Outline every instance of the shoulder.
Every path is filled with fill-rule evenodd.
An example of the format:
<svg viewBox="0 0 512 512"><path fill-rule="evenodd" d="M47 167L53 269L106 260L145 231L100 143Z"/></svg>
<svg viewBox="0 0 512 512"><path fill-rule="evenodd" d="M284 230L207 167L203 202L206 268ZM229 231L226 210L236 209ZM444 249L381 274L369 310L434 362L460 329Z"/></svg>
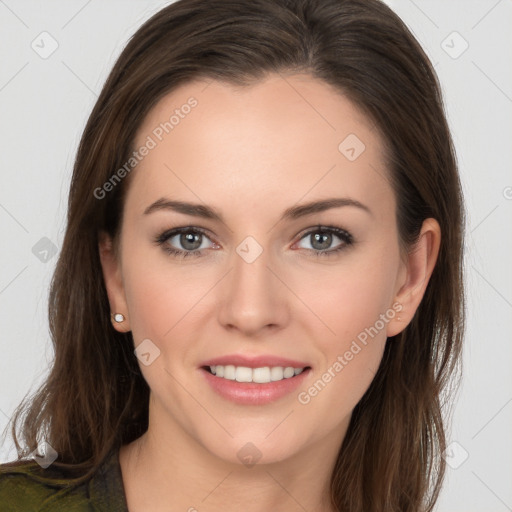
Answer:
<svg viewBox="0 0 512 512"><path fill-rule="evenodd" d="M2 509L10 512L14 512L26 510L34 511L39 510L38 505L46 500L51 492L51 490L35 483L31 480L29 470L27 465L10 466L6 465L0 465L0 503L2 503Z"/></svg>
<svg viewBox="0 0 512 512"><path fill-rule="evenodd" d="M91 511L96 510L88 505L86 484L72 485L69 480L69 476L66 471L54 469L43 469L34 462L23 461L15 463L0 465L0 502L2 506L1 510L7 512L42 512L64 510L71 512L78 511Z"/></svg>
<svg viewBox="0 0 512 512"><path fill-rule="evenodd" d="M33 512L44 510L47 503L62 489L62 485L59 485L60 480L55 480L55 471L50 474L45 475L41 468L34 462L26 461L19 462L0 465L0 502L4 508L1 509L11 512L22 511L29 511Z"/></svg>
<svg viewBox="0 0 512 512"><path fill-rule="evenodd" d="M117 459L113 453L106 460L94 476L85 482L77 483L73 479L72 471L52 465L45 470L33 461L23 461L4 464L0 464L0 511L5 512L55 512L59 511L74 512L96 512L111 511L121 512L126 511L124 493L120 472L116 466Z"/></svg>

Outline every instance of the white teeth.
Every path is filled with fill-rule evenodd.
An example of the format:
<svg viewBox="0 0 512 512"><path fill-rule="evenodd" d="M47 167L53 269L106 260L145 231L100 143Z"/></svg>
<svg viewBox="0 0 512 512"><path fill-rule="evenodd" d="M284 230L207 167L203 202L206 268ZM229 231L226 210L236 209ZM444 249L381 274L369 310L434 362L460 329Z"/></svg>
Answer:
<svg viewBox="0 0 512 512"><path fill-rule="evenodd" d="M252 382L252 370L251 368L243 367L236 367L235 379L239 382Z"/></svg>
<svg viewBox="0 0 512 512"><path fill-rule="evenodd" d="M270 367L250 368L241 366L237 367L233 365L228 365L224 366L220 365L210 366L211 373L218 377L241 382L268 383L290 378L303 372L304 368L282 367Z"/></svg>
<svg viewBox="0 0 512 512"><path fill-rule="evenodd" d="M283 367L272 367L270 371L270 377L271 381L278 381L284 379L284 374L283 376L284 371Z"/></svg>
<svg viewBox="0 0 512 512"><path fill-rule="evenodd" d="M284 370L283 374L284 378L290 378L294 376L295 375L293 367L286 367Z"/></svg>
<svg viewBox="0 0 512 512"><path fill-rule="evenodd" d="M265 383L270 382L270 375L271 375L269 367L265 367L261 368L256 368L252 370L252 381L258 383Z"/></svg>
<svg viewBox="0 0 512 512"><path fill-rule="evenodd" d="M228 365L224 367L224 378L230 380L235 380L236 376L236 370L235 366L231 365Z"/></svg>

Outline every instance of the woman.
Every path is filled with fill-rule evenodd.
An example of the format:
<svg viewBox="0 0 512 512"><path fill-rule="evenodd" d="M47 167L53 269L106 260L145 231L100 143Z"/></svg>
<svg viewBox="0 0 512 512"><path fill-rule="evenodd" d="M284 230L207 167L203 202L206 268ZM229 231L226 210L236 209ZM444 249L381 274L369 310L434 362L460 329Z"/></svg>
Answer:
<svg viewBox="0 0 512 512"><path fill-rule="evenodd" d="M42 389L16 411L12 430L21 461L3 465L0 476L0 498L9 510L207 510L414 511L433 510L444 476L445 423L440 404L459 368L463 330L462 249L463 203L454 153L435 73L421 47L398 17L378 0L259 0L243 3L226 0L180 0L157 13L138 30L118 59L89 118L79 148L70 189L67 228L50 295L50 322L55 348L55 363Z"/></svg>

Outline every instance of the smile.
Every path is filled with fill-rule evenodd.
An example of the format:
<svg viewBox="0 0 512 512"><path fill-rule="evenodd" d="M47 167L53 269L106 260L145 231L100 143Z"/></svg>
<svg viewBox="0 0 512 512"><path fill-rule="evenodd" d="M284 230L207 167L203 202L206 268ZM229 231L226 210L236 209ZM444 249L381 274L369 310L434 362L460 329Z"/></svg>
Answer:
<svg viewBox="0 0 512 512"><path fill-rule="evenodd" d="M309 366L303 367L265 366L253 368L233 365L208 365L200 368L202 375L210 389L222 398L240 405L263 406L294 395L298 389L309 376L312 370Z"/></svg>
<svg viewBox="0 0 512 512"><path fill-rule="evenodd" d="M275 382L291 378L303 372L305 368L284 367L280 366L252 368L242 366L226 365L216 365L205 367L216 377L239 382L264 384L266 383Z"/></svg>

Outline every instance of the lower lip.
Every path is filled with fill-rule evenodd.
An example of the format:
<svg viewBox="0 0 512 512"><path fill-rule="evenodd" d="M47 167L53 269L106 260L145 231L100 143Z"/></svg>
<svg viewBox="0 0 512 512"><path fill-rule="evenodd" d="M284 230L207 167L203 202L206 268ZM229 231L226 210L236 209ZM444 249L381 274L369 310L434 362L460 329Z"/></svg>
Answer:
<svg viewBox="0 0 512 512"><path fill-rule="evenodd" d="M239 382L235 380L230 380L215 376L203 368L200 368L201 372L205 375L206 380L215 391L224 398L241 405L263 405L274 402L296 390L303 382L306 377L310 372L311 368L306 369L301 373L293 377L282 379L283 380L263 384L253 383Z"/></svg>

